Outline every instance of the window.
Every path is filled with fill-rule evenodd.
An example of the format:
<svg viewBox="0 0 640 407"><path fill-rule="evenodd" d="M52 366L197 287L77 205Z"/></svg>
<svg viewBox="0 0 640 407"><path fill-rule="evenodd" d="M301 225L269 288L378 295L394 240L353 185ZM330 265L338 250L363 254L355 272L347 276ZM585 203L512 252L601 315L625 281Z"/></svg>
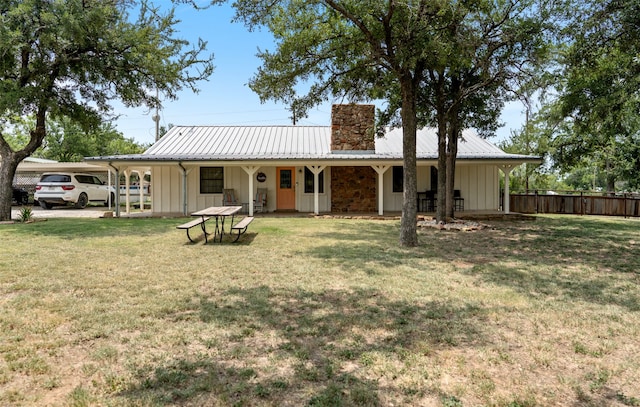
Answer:
<svg viewBox="0 0 640 407"><path fill-rule="evenodd" d="M392 170L393 170L392 191L395 192L403 192L403 167L401 166L394 166Z"/></svg>
<svg viewBox="0 0 640 407"><path fill-rule="evenodd" d="M223 167L200 167L200 193L203 194L218 193L222 193L224 186L224 171Z"/></svg>
<svg viewBox="0 0 640 407"><path fill-rule="evenodd" d="M314 193L314 175L312 171L305 167L304 178L304 193ZM324 171L321 171L318 176L319 188L318 187L319 193L324 193Z"/></svg>

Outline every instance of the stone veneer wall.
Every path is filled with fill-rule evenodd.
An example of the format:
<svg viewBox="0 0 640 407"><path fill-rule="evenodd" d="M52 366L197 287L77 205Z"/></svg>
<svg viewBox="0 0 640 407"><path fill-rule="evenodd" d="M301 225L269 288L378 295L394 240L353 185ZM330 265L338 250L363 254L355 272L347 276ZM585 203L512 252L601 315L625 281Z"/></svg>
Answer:
<svg viewBox="0 0 640 407"><path fill-rule="evenodd" d="M377 212L377 174L373 168L368 167L333 167L331 171L331 212L337 213L350 212Z"/></svg>
<svg viewBox="0 0 640 407"><path fill-rule="evenodd" d="M375 150L375 105L364 105L348 104L346 105L333 105L331 116L332 129L331 146L331 151L350 150Z"/></svg>
<svg viewBox="0 0 640 407"><path fill-rule="evenodd" d="M331 171L331 211L336 213L353 212L375 212L377 208L377 173L369 166L361 167L333 167ZM371 151L375 150L375 105L332 105L332 124L331 147L332 151L340 151L367 150Z"/></svg>

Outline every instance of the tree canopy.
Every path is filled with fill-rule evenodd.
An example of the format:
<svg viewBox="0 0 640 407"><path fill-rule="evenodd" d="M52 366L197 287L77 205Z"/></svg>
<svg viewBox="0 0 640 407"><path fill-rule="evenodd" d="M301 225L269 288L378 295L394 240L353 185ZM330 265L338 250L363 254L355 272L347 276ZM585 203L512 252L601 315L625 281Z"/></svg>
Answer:
<svg viewBox="0 0 640 407"><path fill-rule="evenodd" d="M81 161L84 157L95 156L142 153L148 146L140 145L132 139L126 138L109 122L105 122L91 128L85 128L68 118L64 118L47 120L47 134L41 146L31 155L38 157L64 162ZM3 135L13 150L19 150L28 142L30 129L34 127L35 121L34 117L18 117L11 121L11 133Z"/></svg>
<svg viewBox="0 0 640 407"><path fill-rule="evenodd" d="M640 106L640 2L636 0L627 1L609 0L604 2L598 1L587 1L574 4L574 22L567 27L571 40L567 46L561 50L559 64L562 68L556 87L557 98L546 108L545 126L550 138L550 151L555 165L565 172L590 166L590 173L605 173L607 191L614 192L616 180L625 180L628 186L638 187L640 174Z"/></svg>
<svg viewBox="0 0 640 407"><path fill-rule="evenodd" d="M259 55L264 63L249 85L264 100L271 99L294 105L297 112L331 98L343 98L353 102L380 98L386 102L386 111L379 115L381 125L395 123L403 127L404 193L400 243L409 247L417 244L416 227L416 130L419 125L436 124L440 141L439 186L444 191L448 167L450 180L446 185L453 195L453 171L458 139L464 126L474 125L488 131L494 128L507 90L536 64L545 46L543 34L549 15L544 2L527 1L445 0L437 1L321 0L301 2L294 0L239 0L235 3L240 17L251 27L266 26L276 38L276 49L261 51ZM438 219L444 219L444 213L439 202Z"/></svg>
<svg viewBox="0 0 640 407"><path fill-rule="evenodd" d="M10 219L11 185L18 163L38 149L42 144L47 132L46 123L48 118L68 118L85 126L97 126L102 118L110 114L110 102L117 99L127 106L157 106L156 89L169 99L176 99L178 91L185 88L197 91L197 82L206 78L213 72L212 55L204 55L206 44L201 41L193 46L178 38L173 28L177 21L172 10L163 15L146 1L118 0L114 1L68 0L0 0L0 220ZM12 131L6 118L31 115L36 119L29 132L29 140L19 149L12 149L4 135Z"/></svg>
<svg viewBox="0 0 640 407"><path fill-rule="evenodd" d="M400 101L403 133L404 195L400 237L400 245L417 246L416 217L416 168L417 96L429 66L440 48L439 35L446 29L446 22L450 15L449 9L439 2L419 2L328 0L302 2L295 0L239 0L235 3L238 14L250 27L265 26L273 33L277 43L275 51L266 50L259 53L264 63L250 83L250 87L264 100L271 99L294 105L297 112L303 112L310 107L333 97L344 98L352 102L375 99L387 95L390 89L396 89Z"/></svg>

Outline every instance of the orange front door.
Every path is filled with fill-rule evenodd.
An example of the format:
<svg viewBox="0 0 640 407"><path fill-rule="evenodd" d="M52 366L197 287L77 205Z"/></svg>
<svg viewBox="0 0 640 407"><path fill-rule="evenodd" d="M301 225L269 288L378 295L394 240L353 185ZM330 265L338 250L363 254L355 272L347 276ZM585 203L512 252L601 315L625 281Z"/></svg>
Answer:
<svg viewBox="0 0 640 407"><path fill-rule="evenodd" d="M295 167L279 167L277 170L277 210L295 210Z"/></svg>

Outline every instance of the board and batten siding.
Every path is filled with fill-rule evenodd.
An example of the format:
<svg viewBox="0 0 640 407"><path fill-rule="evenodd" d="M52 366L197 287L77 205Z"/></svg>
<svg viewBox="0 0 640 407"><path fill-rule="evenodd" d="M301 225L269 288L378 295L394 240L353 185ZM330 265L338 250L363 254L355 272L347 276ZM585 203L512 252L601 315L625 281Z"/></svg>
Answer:
<svg viewBox="0 0 640 407"><path fill-rule="evenodd" d="M497 211L499 207L499 186L498 167L495 165L458 165L456 169L455 189L461 189L461 194L464 199L465 210L488 210Z"/></svg>
<svg viewBox="0 0 640 407"><path fill-rule="evenodd" d="M459 164L456 170L455 189L460 189L464 200L465 210L499 210L499 183L498 166L492 165L470 164L472 165ZM182 170L176 166L152 166L151 188L153 213L182 213L183 207ZM268 188L268 212L276 211L276 167L260 167L259 172L264 172L268 179L262 184L254 180L254 193L249 197L248 190L248 178L246 173L241 167L227 166L224 173L225 181L225 188L233 188L239 203L247 203L254 198L256 188ZM222 204L222 194L200 194L200 166L185 166L189 172L187 178L187 197L188 203L187 214L211 206L218 206ZM296 209L300 212L314 212L314 194L304 193L304 167L296 167ZM384 173L384 210L394 212L402 211L403 193L392 191L392 168ZM319 195L319 212L328 212L331 205L331 167L326 167L325 172L325 192ZM430 166L419 166L417 180L419 192L430 190Z"/></svg>
<svg viewBox="0 0 640 407"><path fill-rule="evenodd" d="M499 193L498 168L494 165L482 165L476 164L470 165L458 164L455 175L454 188L461 190L461 195L464 199L464 206L465 210L498 210L499 206ZM384 173L384 211L402 211L403 196L403 192L393 192L392 185L393 172L391 168ZM417 173L417 188L418 192L422 192L433 189L430 183L430 166L418 166Z"/></svg>
<svg viewBox="0 0 640 407"><path fill-rule="evenodd" d="M155 213L182 213L182 175L178 167L172 166L157 166L151 168L151 181L152 211Z"/></svg>

